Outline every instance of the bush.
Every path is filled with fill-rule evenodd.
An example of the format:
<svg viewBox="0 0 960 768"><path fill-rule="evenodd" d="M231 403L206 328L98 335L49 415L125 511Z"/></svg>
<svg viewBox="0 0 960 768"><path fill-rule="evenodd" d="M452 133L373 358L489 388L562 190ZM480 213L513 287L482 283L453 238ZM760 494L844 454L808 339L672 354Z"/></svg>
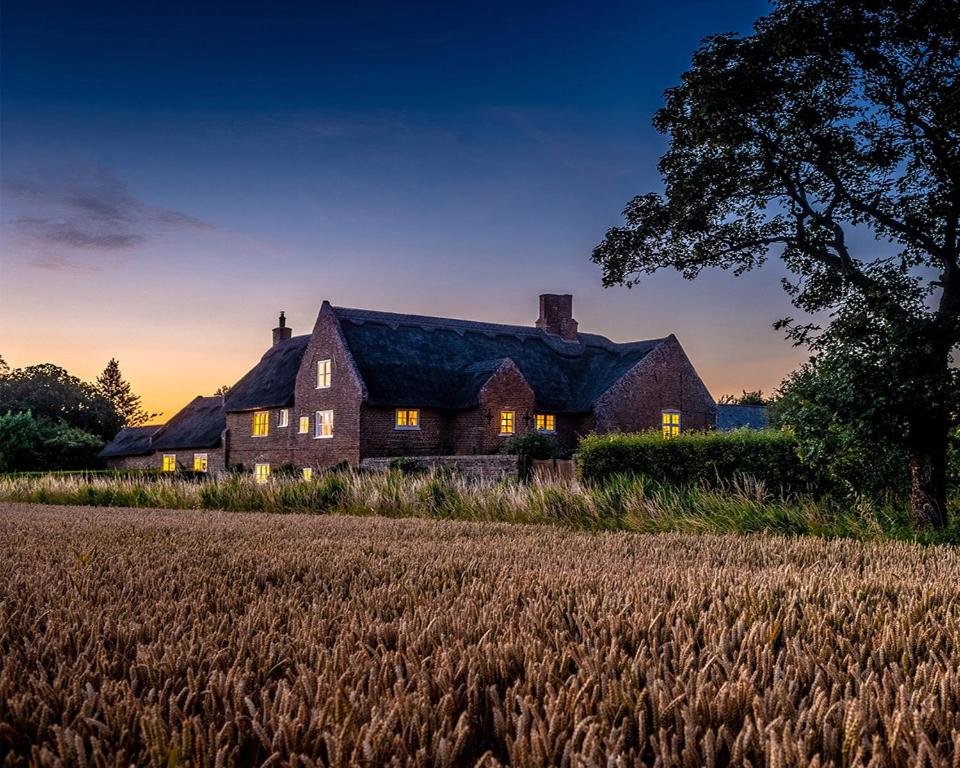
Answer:
<svg viewBox="0 0 960 768"><path fill-rule="evenodd" d="M526 460L544 460L560 458L561 452L559 444L553 435L531 431L511 438L501 449L501 453L516 455Z"/></svg>
<svg viewBox="0 0 960 768"><path fill-rule="evenodd" d="M425 472L426 469L423 463L412 457L395 457L390 460L388 464L388 469L404 474L417 474Z"/></svg>
<svg viewBox="0 0 960 768"><path fill-rule="evenodd" d="M577 454L577 470L581 481L596 485L618 475L643 475L659 483L677 486L694 484L713 485L749 476L765 484L770 491L789 492L810 489L815 483L812 475L799 459L796 442L791 433L771 430L759 431L740 430L731 432L684 433L668 441L658 432L586 436L580 443Z"/></svg>

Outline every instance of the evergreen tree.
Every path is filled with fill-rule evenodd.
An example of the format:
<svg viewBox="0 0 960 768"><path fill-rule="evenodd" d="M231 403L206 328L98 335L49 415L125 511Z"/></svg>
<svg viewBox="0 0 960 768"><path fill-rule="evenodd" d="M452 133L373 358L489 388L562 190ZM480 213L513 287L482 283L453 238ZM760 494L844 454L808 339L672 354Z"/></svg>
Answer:
<svg viewBox="0 0 960 768"><path fill-rule="evenodd" d="M141 405L141 397L133 392L131 384L124 379L121 373L118 361L112 358L108 363L102 374L96 379L96 387L113 405L123 422L123 426L137 426L145 424L160 414L147 412Z"/></svg>

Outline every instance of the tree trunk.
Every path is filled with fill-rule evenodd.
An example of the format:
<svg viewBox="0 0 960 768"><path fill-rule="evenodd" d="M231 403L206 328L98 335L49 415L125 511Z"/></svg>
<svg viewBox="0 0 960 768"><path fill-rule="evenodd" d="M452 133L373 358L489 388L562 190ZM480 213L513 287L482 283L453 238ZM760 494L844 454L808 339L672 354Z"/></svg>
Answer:
<svg viewBox="0 0 960 768"><path fill-rule="evenodd" d="M916 444L911 456L911 503L912 517L915 524L921 526L931 526L938 529L943 528L947 525L947 493L946 458L949 427L945 418L943 423L925 432L928 439L920 444Z"/></svg>

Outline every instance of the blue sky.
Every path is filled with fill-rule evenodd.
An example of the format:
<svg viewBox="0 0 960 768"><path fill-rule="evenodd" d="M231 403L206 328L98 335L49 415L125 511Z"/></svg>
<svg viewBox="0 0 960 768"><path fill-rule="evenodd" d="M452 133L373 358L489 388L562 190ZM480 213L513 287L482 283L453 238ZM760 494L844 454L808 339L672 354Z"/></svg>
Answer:
<svg viewBox="0 0 960 768"><path fill-rule="evenodd" d="M741 279L720 271L687 283L674 274L657 275L633 290L603 289L589 253L633 195L659 188L656 162L666 143L649 124L666 88L676 84L700 38L723 31L746 31L767 6L760 2L335 4L24 3L6 0L1 8L0 173L3 181L0 304L1 353L12 365L57 361L82 376L92 376L114 355L150 406L170 412L186 399L237 379L262 352L278 310L285 309L296 332L308 330L323 298L336 304L532 324L540 292L572 292L581 328L623 340L677 334L714 394L776 385L803 357L769 327L790 310L775 266Z"/></svg>

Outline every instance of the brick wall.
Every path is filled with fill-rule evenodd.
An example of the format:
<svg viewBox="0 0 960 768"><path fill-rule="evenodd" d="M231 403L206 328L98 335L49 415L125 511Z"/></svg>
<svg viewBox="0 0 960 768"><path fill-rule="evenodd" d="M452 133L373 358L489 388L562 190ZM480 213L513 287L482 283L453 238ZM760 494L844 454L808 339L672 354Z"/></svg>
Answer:
<svg viewBox="0 0 960 768"><path fill-rule="evenodd" d="M337 318L328 302L323 302L296 379L295 394L295 406L292 410L293 422L297 422L300 416L308 416L310 420L310 432L306 435L294 434L291 444L298 466L328 467L344 462L356 467L360 458L360 406L364 393L362 383L352 358L347 349ZM333 438L315 438L316 411L331 409L334 413ZM325 389L317 389L317 362L327 359L331 360L331 386Z"/></svg>
<svg viewBox="0 0 960 768"><path fill-rule="evenodd" d="M512 361L506 361L485 383L479 392L479 407L456 413L453 420L453 445L455 454L496 454L512 437L500 434L500 412L506 410L514 411L514 434L521 434L533 428L533 417L536 410L535 397L533 391L520 371Z"/></svg>
<svg viewBox="0 0 960 768"><path fill-rule="evenodd" d="M454 452L454 416L449 412L432 408L420 408L419 429L395 429L395 408L379 408L364 405L361 409L360 425L361 453L363 457L387 457L405 455L446 455Z"/></svg>
<svg viewBox="0 0 960 768"><path fill-rule="evenodd" d="M452 455L448 456L423 456L416 459L426 468L442 467L451 469L469 479L494 481L509 477L515 478L519 476L517 457L508 455ZM387 471L391 459L387 457L363 458L360 468L371 471Z"/></svg>
<svg viewBox="0 0 960 768"><path fill-rule="evenodd" d="M107 460L107 467L113 469L162 469L163 463L163 455L168 454L174 454L176 458L178 469L193 471L195 453L206 453L208 457L208 473L222 472L225 468L224 463L224 453L222 448L196 448L159 451L143 456L124 457Z"/></svg>
<svg viewBox="0 0 960 768"><path fill-rule="evenodd" d="M702 430L713 428L715 403L678 341L671 335L600 397L594 411L594 427L597 432L623 431L627 433L661 427L661 412L666 409L675 409L681 412L682 430Z"/></svg>

